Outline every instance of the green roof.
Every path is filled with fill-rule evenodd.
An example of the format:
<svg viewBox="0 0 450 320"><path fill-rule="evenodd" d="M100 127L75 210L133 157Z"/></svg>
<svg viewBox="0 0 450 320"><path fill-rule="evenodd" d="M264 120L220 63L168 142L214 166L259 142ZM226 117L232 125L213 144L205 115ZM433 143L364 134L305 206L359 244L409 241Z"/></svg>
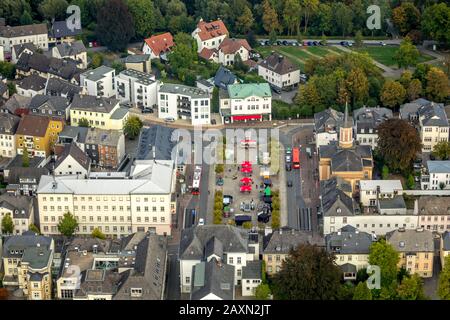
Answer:
<svg viewBox="0 0 450 320"><path fill-rule="evenodd" d="M268 97L272 96L270 87L268 83L252 83L248 84L238 84L228 85L228 93L230 98L234 98L243 99L251 96Z"/></svg>
<svg viewBox="0 0 450 320"><path fill-rule="evenodd" d="M195 265L194 284L195 287L200 287L204 286L205 280L205 262L201 262Z"/></svg>
<svg viewBox="0 0 450 320"><path fill-rule="evenodd" d="M22 262L28 262L31 268L34 269L41 269L47 266L49 262L51 251L44 247L33 247L29 248L26 248L23 253Z"/></svg>

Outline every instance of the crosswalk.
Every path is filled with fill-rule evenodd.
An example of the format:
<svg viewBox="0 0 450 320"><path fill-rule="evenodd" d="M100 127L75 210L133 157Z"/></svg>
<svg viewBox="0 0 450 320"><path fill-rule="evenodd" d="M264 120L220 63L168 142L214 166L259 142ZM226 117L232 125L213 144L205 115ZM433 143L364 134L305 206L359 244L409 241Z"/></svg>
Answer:
<svg viewBox="0 0 450 320"><path fill-rule="evenodd" d="M298 212L299 230L311 231L312 229L312 225L311 221L312 217L312 209L308 207L309 208L299 208Z"/></svg>

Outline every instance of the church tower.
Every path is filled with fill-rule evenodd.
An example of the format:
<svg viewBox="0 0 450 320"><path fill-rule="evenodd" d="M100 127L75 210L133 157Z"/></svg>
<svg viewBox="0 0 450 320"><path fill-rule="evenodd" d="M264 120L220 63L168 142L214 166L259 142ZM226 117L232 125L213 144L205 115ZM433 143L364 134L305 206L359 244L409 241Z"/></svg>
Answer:
<svg viewBox="0 0 450 320"><path fill-rule="evenodd" d="M348 116L348 106L346 102L344 118L344 122L343 126L340 127L339 136L339 146L342 148L351 148L353 145L353 132L352 123L349 121Z"/></svg>

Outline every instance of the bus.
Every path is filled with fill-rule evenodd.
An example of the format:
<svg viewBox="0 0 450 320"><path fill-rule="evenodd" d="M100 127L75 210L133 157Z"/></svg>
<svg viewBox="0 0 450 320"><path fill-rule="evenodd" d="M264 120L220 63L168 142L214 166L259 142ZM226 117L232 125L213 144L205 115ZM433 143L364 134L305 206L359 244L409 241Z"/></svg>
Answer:
<svg viewBox="0 0 450 320"><path fill-rule="evenodd" d="M202 169L201 166L195 166L193 177L192 190L192 195L199 195L200 193L200 186Z"/></svg>
<svg viewBox="0 0 450 320"><path fill-rule="evenodd" d="M299 169L300 167L300 152L299 148L295 147L297 148L293 148L293 154L292 158L293 168L295 169Z"/></svg>

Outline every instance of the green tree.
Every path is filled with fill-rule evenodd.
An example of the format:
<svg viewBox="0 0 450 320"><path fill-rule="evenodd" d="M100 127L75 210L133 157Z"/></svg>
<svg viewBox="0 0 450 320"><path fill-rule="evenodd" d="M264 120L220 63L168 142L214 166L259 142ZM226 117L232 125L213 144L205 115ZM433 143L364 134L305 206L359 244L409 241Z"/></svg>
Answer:
<svg viewBox="0 0 450 320"><path fill-rule="evenodd" d="M381 285L383 287L387 287L391 285L393 281L396 281L397 277L397 266L399 259L399 253L395 250L393 246L383 239L379 241L374 243L370 246L369 261L369 265L376 265L380 267Z"/></svg>
<svg viewBox="0 0 450 320"><path fill-rule="evenodd" d="M413 44L410 38L406 37L401 43L399 48L396 52L394 56L394 58L397 63L399 68L407 68L410 66L415 66L417 63L420 54L417 48Z"/></svg>
<svg viewBox="0 0 450 320"><path fill-rule="evenodd" d="M362 47L363 43L363 36L361 31L359 30L358 30L355 35L355 40L354 38L355 46L358 47Z"/></svg>
<svg viewBox="0 0 450 320"><path fill-rule="evenodd" d="M248 221L247 221L243 223L242 226L244 229L251 229L253 226L252 222Z"/></svg>
<svg viewBox="0 0 450 320"><path fill-rule="evenodd" d="M274 44L276 42L277 38L277 34L275 30L271 30L269 34L269 42L270 44Z"/></svg>
<svg viewBox="0 0 450 320"><path fill-rule="evenodd" d="M24 146L22 156L22 167L29 167L30 160L29 157L29 153L26 146Z"/></svg>
<svg viewBox="0 0 450 320"><path fill-rule="evenodd" d="M443 300L450 300L450 255L447 255L444 261L444 265L441 271L439 276L438 289L438 293L439 297Z"/></svg>
<svg viewBox="0 0 450 320"><path fill-rule="evenodd" d="M248 72L249 68L248 67L243 61L240 54L238 52L235 56L233 67L235 70L240 71L245 73Z"/></svg>
<svg viewBox="0 0 450 320"><path fill-rule="evenodd" d="M413 3L409 2L404 2L399 6L393 9L392 14L392 19L395 25L402 34L404 35L412 30L417 29L420 25L420 11L415 7Z"/></svg>
<svg viewBox="0 0 450 320"><path fill-rule="evenodd" d="M245 6L244 10L237 20L236 23L236 27L238 31L242 34L246 34L251 30L254 23L254 18L252 12L248 6Z"/></svg>
<svg viewBox="0 0 450 320"><path fill-rule="evenodd" d="M379 125L378 129L379 137L376 152L380 155L391 170L399 170L403 172L407 172L411 168L412 164L418 153L420 153L422 147L420 138L416 129L406 121L401 119L390 119Z"/></svg>
<svg viewBox="0 0 450 320"><path fill-rule="evenodd" d="M397 295L398 299L403 300L423 300L427 299L423 290L423 283L421 278L416 274L408 277L404 277L397 289Z"/></svg>
<svg viewBox="0 0 450 320"><path fill-rule="evenodd" d="M406 90L408 88L412 80L413 75L411 71L407 70L405 70L402 74L399 80L398 80L403 86Z"/></svg>
<svg viewBox="0 0 450 320"><path fill-rule="evenodd" d="M95 69L96 68L97 68L104 64L103 63L104 59L102 54L100 53L94 53L92 57L91 64L90 66Z"/></svg>
<svg viewBox="0 0 450 320"><path fill-rule="evenodd" d="M4 61L0 61L0 75L7 78L7 79L12 80L15 78L15 73L16 73L15 69L15 65L14 65L11 63Z"/></svg>
<svg viewBox="0 0 450 320"><path fill-rule="evenodd" d="M106 237L99 228L95 228L92 232L91 236L94 238L102 239L102 240L106 239Z"/></svg>
<svg viewBox="0 0 450 320"><path fill-rule="evenodd" d="M126 67L125 67L124 63L123 63L119 61L114 61L111 65L111 67L115 69L116 74L118 74L122 71L125 70Z"/></svg>
<svg viewBox="0 0 450 320"><path fill-rule="evenodd" d="M449 84L447 75L440 69L432 67L428 73L426 77L427 83L425 90L427 97L431 100L438 102L444 102L445 98L447 98L450 92L449 88Z"/></svg>
<svg viewBox="0 0 450 320"><path fill-rule="evenodd" d="M273 31L276 31L280 29L277 12L273 9L268 0L264 0L262 4L263 15L262 16L263 27L265 31L269 34Z"/></svg>
<svg viewBox="0 0 450 320"><path fill-rule="evenodd" d="M341 36L344 37L351 32L353 28L353 24L351 19L348 18L352 16L352 10L342 2L337 2L339 3L333 3L332 12L333 10L333 18L334 24L339 32L343 35Z"/></svg>
<svg viewBox="0 0 450 320"><path fill-rule="evenodd" d="M145 38L150 36L155 29L156 22L154 13L155 9L152 0L127 0L128 9L133 18L135 29L135 34L137 38Z"/></svg>
<svg viewBox="0 0 450 320"><path fill-rule="evenodd" d="M310 16L316 12L318 8L319 2L319 0L301 0L302 7L304 15L304 34L307 34L307 28Z"/></svg>
<svg viewBox="0 0 450 320"><path fill-rule="evenodd" d="M90 125L89 120L85 118L80 118L78 122L78 126L81 127L89 127Z"/></svg>
<svg viewBox="0 0 450 320"><path fill-rule="evenodd" d="M68 2L65 0L44 0L39 6L39 11L42 15L44 17L49 20L55 19L56 20L61 20L65 19L66 14L66 10L68 6Z"/></svg>
<svg viewBox="0 0 450 320"><path fill-rule="evenodd" d="M143 126L143 123L139 117L135 116L130 116L127 120L124 126L124 133L131 139L133 139L138 136Z"/></svg>
<svg viewBox="0 0 450 320"><path fill-rule="evenodd" d="M282 265L281 270L273 277L273 293L275 298L281 300L333 300L338 298L341 287L340 281L342 273L339 268L334 262L334 256L328 253L324 249L307 244L301 244L294 250L292 250Z"/></svg>
<svg viewBox="0 0 450 320"><path fill-rule="evenodd" d="M300 33L300 29L301 15L300 16L301 7L300 0L286 0L284 4L283 19L287 29L288 35L291 35L295 33L298 35Z"/></svg>
<svg viewBox="0 0 450 320"><path fill-rule="evenodd" d="M20 18L20 24L23 25L28 25L33 23L33 21L32 17L28 11L24 11L21 17Z"/></svg>
<svg viewBox="0 0 450 320"><path fill-rule="evenodd" d="M31 223L29 226L29 231L31 231L37 234L40 234L40 230L39 229L35 224Z"/></svg>
<svg viewBox="0 0 450 320"><path fill-rule="evenodd" d="M383 180L387 180L389 177L389 169L387 165L383 165L382 170L382 178Z"/></svg>
<svg viewBox="0 0 450 320"><path fill-rule="evenodd" d="M444 43L450 43L450 32L447 31L450 30L450 7L445 3L444 2L426 7L423 12L421 26L422 24L422 30L426 36L430 36L434 40Z"/></svg>
<svg viewBox="0 0 450 320"><path fill-rule="evenodd" d="M428 73L432 67L428 64L427 64L422 63L417 65L415 70L413 74L413 78L416 79L420 80L424 88L426 85L426 78Z"/></svg>
<svg viewBox="0 0 450 320"><path fill-rule="evenodd" d="M65 236L68 237L72 236L75 232L78 226L78 223L74 216L70 212L66 212L63 216L62 220L58 223L58 231Z"/></svg>
<svg viewBox="0 0 450 320"><path fill-rule="evenodd" d="M368 287L366 282L359 282L354 291L353 300L372 300L372 293L371 291Z"/></svg>
<svg viewBox="0 0 450 320"><path fill-rule="evenodd" d="M347 89L350 91L354 106L356 102L357 103L362 103L366 101L368 97L369 90L369 86L367 77L364 72L361 68L356 68L351 70L347 77L346 81Z"/></svg>
<svg viewBox="0 0 450 320"><path fill-rule="evenodd" d="M108 0L104 5L99 8L97 18L97 25L96 34L101 44L106 46L113 51L120 51L125 49L130 40L134 35L134 23L133 18L124 2L121 0Z"/></svg>
<svg viewBox="0 0 450 320"><path fill-rule="evenodd" d="M432 152L433 156L439 159L444 160L449 160L450 158L450 142L445 141L441 141L434 145Z"/></svg>
<svg viewBox="0 0 450 320"><path fill-rule="evenodd" d="M1 222L1 229L3 234L12 234L14 230L14 224L12 218L10 214L6 214L3 218Z"/></svg>
<svg viewBox="0 0 450 320"><path fill-rule="evenodd" d="M408 174L406 181L406 185L409 190L413 190L415 188L415 184L414 177L412 174Z"/></svg>
<svg viewBox="0 0 450 320"><path fill-rule="evenodd" d="M315 112L318 112L322 105L322 102L321 97L314 83L309 81L306 85L302 86L299 87L297 95L295 101L297 104L303 107L306 106L308 107Z"/></svg>
<svg viewBox="0 0 450 320"><path fill-rule="evenodd" d="M172 67L176 70L184 68L188 68L196 63L198 58L197 51L197 47L194 39L189 35L185 33L179 33L175 35L174 40L177 45L175 47L169 55L169 60Z"/></svg>
<svg viewBox="0 0 450 320"><path fill-rule="evenodd" d="M268 299L271 292L270 293L270 288L268 284L261 283L255 290L255 298L258 300L266 300Z"/></svg>
<svg viewBox="0 0 450 320"><path fill-rule="evenodd" d="M412 101L420 97L422 93L423 90L421 81L418 79L413 79L409 84L409 85L407 88L407 96L409 101Z"/></svg>
<svg viewBox="0 0 450 320"><path fill-rule="evenodd" d="M382 89L380 99L383 104L384 105L393 108L398 105L402 104L405 100L406 92L405 88L397 81L387 80L389 81L386 81Z"/></svg>

